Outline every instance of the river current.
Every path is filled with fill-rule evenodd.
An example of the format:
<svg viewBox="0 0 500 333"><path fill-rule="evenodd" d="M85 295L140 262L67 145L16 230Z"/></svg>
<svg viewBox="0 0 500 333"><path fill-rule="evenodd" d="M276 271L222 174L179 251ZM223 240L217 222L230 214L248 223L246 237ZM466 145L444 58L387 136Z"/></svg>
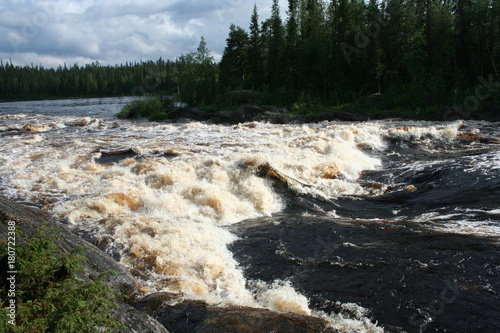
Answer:
<svg viewBox="0 0 500 333"><path fill-rule="evenodd" d="M143 282L142 292L167 291L182 294L185 299L200 299L212 304L234 304L316 316L328 319L333 327L345 332L500 332L499 276L500 194L500 123L472 121L428 122L397 120L276 125L256 122L228 126L196 122L177 123L118 120L114 116L131 98L95 99L0 103L0 194L46 210L64 220L72 228L115 257Z"/></svg>

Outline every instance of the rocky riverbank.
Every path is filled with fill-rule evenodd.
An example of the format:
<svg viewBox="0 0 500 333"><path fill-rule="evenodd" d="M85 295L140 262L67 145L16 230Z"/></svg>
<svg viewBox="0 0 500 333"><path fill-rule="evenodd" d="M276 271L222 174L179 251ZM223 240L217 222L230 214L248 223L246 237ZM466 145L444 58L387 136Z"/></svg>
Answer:
<svg viewBox="0 0 500 333"><path fill-rule="evenodd" d="M336 111L334 112L327 112L304 116L300 115L295 115L284 109L269 105L258 106L254 105L243 105L232 111L223 111L211 112L196 108L182 108L169 113L167 119L175 122L188 121L205 121L215 124L236 124L256 121L274 124L284 124L313 123L323 121L332 121L336 120L343 121L358 121L379 120L393 118L398 116L391 111L383 111L371 114L360 114Z"/></svg>
<svg viewBox="0 0 500 333"><path fill-rule="evenodd" d="M328 111L306 115L298 115L290 113L288 110L270 105L264 105L260 106L252 105L243 105L232 111L206 111L202 109L194 107L188 107L176 109L170 112L166 116L166 120L174 122L203 121L214 124L232 125L241 123L254 122L265 122L273 124L292 124L315 123L325 121L337 121L358 122L374 120L381 120L397 118L402 118L398 113L391 111L381 111L370 113L354 113L342 111ZM492 106L482 115L475 114L463 109L455 107L443 107L437 110L428 120L439 121L474 120L500 121L499 106ZM135 118L139 117L138 112L131 112L123 118Z"/></svg>
<svg viewBox="0 0 500 333"><path fill-rule="evenodd" d="M68 229L65 225L44 211L31 208L15 202L4 197L0 197L0 240L5 243L8 238L8 223L14 221L17 235L16 241L18 245L33 237L45 221L49 221L48 231L54 230L58 237L54 241L62 254L70 253L79 247L83 247L83 253L86 260L82 263L84 270L79 277L83 283L95 280L103 273L113 272L106 275L107 286L112 289L115 295L114 302L116 306L112 316L126 327L120 332L152 332L156 333L167 332L218 332L222 331L233 332L269 332L273 331L300 332L336 332L327 326L327 322L317 318L289 313L278 313L263 309L234 306L219 307L200 301L185 300L182 295L166 293L155 293L144 296L140 291L141 283L128 272L125 268L99 249ZM7 271L6 267L2 267L2 271ZM6 257L4 252L0 257ZM2 260L2 265L7 261Z"/></svg>

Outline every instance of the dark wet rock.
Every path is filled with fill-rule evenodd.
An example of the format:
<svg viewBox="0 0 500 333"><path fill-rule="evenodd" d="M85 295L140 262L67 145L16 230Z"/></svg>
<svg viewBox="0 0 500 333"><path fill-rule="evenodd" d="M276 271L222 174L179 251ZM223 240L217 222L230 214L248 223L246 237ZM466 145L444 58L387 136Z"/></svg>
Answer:
<svg viewBox="0 0 500 333"><path fill-rule="evenodd" d="M218 307L209 305L202 301L185 301L172 306L164 306L150 314L172 332L186 333L195 332L251 332L258 333L281 332L329 332L333 333L337 331L327 327L327 322L318 318L289 313L277 313L269 310L246 307L230 306L232 307Z"/></svg>
<svg viewBox="0 0 500 333"><path fill-rule="evenodd" d="M0 197L0 239L5 240L8 232L7 221L16 221L17 244L23 243L35 235L44 222L49 221L47 225L47 232L53 231L60 237L53 240L62 253L70 253L78 248L82 248L82 253L86 259L82 264L84 269L79 277L86 282L96 280L105 272L107 285L113 290L116 296L115 303L117 307L113 316L120 322L126 326L121 332L152 332L169 333L166 329L150 316L124 303L123 296L130 297L137 293L138 282L126 269L93 245L87 242L69 230L62 224L45 214L41 214L29 208L16 203L4 197Z"/></svg>
<svg viewBox="0 0 500 333"><path fill-rule="evenodd" d="M340 111L334 111L336 112L331 112L314 115L307 117L308 122L332 121L346 121L353 122L366 121L370 119L368 115L358 114Z"/></svg>
<svg viewBox="0 0 500 333"><path fill-rule="evenodd" d="M293 115L284 109L269 105L258 106L254 105L242 105L235 110L229 111L208 112L194 108L189 108L179 109L170 113L168 117L171 121L177 122L186 121L206 121L210 123L232 125L256 121L274 124L289 124L312 123L326 121L345 121L354 122L367 121L371 119L379 120L397 117L392 111L383 111L372 114L359 114L339 111L303 116Z"/></svg>
<svg viewBox="0 0 500 333"><path fill-rule="evenodd" d="M263 112L263 111L260 107L252 105L245 105L241 106L233 112L231 113L230 118L233 123L242 123L254 121L255 117L259 114Z"/></svg>
<svg viewBox="0 0 500 333"><path fill-rule="evenodd" d="M209 123L220 124L230 124L232 123L231 118L233 111L217 111L219 112L215 112L212 118L208 120Z"/></svg>
<svg viewBox="0 0 500 333"><path fill-rule="evenodd" d="M263 107L252 105L242 105L235 110L229 111L208 112L194 108L190 108L180 109L170 113L168 117L171 121L179 122L184 120L203 121L216 124L226 124L231 125L256 121L271 122L269 123L284 124L289 123L297 118L296 117L289 115L286 110L271 106L268 105Z"/></svg>
<svg viewBox="0 0 500 333"><path fill-rule="evenodd" d="M255 121L271 123L272 124L287 124L300 123L304 121L298 116L283 113L279 112L275 112L265 111L255 117Z"/></svg>
<svg viewBox="0 0 500 333"><path fill-rule="evenodd" d="M100 152L100 156L94 160L97 163L105 165L115 163L117 163L128 158L132 158L137 156L137 154L134 150L130 149L123 149L125 150L109 151L102 151L98 150L95 152Z"/></svg>
<svg viewBox="0 0 500 333"><path fill-rule="evenodd" d="M169 331L160 323L155 319L145 312L138 310L131 306L124 303L120 303L114 313L114 317L127 328L120 330L120 332L127 333L134 333L138 332L143 333L169 333Z"/></svg>
<svg viewBox="0 0 500 333"><path fill-rule="evenodd" d="M276 107L271 105L262 105L260 108L265 112L269 112L275 114L288 114L289 112L288 110L281 108Z"/></svg>
<svg viewBox="0 0 500 333"><path fill-rule="evenodd" d="M151 312L161 307L165 304L171 304L175 302L179 301L182 296L182 294L171 293L167 292L158 292L143 297L130 302L130 305L137 309L141 311Z"/></svg>
<svg viewBox="0 0 500 333"><path fill-rule="evenodd" d="M331 120L350 121L354 121L352 122L361 121L366 121L370 119L368 115L351 113L347 112L333 112L332 115L333 115L333 119Z"/></svg>
<svg viewBox="0 0 500 333"><path fill-rule="evenodd" d="M390 111L380 111L369 115L370 119L375 120L383 120L387 119L398 118L398 117L394 112Z"/></svg>
<svg viewBox="0 0 500 333"><path fill-rule="evenodd" d="M141 160L147 157L158 157L170 159L179 156L180 154L170 149L164 151L156 150L151 151L146 155L141 155L132 149L126 149L111 151L103 151L99 149L94 150L93 153L100 153L100 156L94 159L94 162L98 163L102 165L109 165L114 163L118 163L124 160L129 158L133 158L137 160Z"/></svg>
<svg viewBox="0 0 500 333"><path fill-rule="evenodd" d="M214 124L232 125L256 121L274 124L292 124L315 123L325 121L335 121L358 122L373 120L383 120L397 118L401 118L395 112L386 110L367 114L339 111L326 112L304 116L292 115L285 109L269 105L265 105L259 106L247 104L239 107L235 110L229 111L206 111L196 108L179 108L169 113L167 119L176 123L194 121L204 121ZM444 107L436 111L434 115L434 120L441 121L470 120L477 120L500 121L500 106L490 105L482 112L480 116L458 107Z"/></svg>
<svg viewBox="0 0 500 333"><path fill-rule="evenodd" d="M173 120L180 121L178 120L186 119L198 121L206 121L212 118L213 114L209 112L196 108L191 108L187 107L189 108L180 108L170 112L167 118Z"/></svg>
<svg viewBox="0 0 500 333"><path fill-rule="evenodd" d="M465 120L470 119L471 115L472 114L468 111L464 109L457 107L443 107L435 112L434 118L438 121L446 121Z"/></svg>

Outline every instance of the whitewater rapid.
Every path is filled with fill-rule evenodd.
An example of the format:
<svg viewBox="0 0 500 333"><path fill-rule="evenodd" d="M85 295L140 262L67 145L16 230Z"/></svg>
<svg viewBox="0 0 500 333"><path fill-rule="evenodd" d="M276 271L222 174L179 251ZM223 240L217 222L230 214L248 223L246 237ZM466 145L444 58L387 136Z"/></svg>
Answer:
<svg viewBox="0 0 500 333"><path fill-rule="evenodd" d="M0 129L2 144L0 148L0 193L8 197L33 203L65 219L73 229L90 233L100 241L108 241L119 255L120 261L143 280L142 292L165 291L180 293L187 299L200 299L212 304L230 304L268 308L277 311L326 316L309 308L307 299L285 281L248 283L228 247L236 238L224 227L247 219L274 215L283 210L287 204L273 186L275 180L259 175L258 167L266 163L288 180L288 186L297 193L329 200L347 196L373 195L376 190L362 186L357 180L365 171L383 168L382 157L394 153L387 150L387 140L420 141L431 140L449 143L455 140L464 123L456 122L447 124L386 122L371 122L355 124L326 122L306 125L276 125L255 123L227 126L199 123L172 124L135 121L121 121L109 118L45 115L21 113L0 115ZM382 330L361 315L357 320L332 316L328 318L339 328L378 331ZM120 156L125 151L131 155L109 163L98 163L105 154ZM335 217L335 211L324 212Z"/></svg>

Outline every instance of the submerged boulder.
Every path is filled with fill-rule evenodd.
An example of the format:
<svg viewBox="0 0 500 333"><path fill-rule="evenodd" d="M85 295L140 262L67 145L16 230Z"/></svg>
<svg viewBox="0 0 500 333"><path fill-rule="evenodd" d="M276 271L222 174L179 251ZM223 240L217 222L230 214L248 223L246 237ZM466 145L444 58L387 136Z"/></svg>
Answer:
<svg viewBox="0 0 500 333"><path fill-rule="evenodd" d="M48 130L49 129L48 127L44 125L39 125L27 124L22 127L23 132L24 131L29 132L44 132Z"/></svg>

